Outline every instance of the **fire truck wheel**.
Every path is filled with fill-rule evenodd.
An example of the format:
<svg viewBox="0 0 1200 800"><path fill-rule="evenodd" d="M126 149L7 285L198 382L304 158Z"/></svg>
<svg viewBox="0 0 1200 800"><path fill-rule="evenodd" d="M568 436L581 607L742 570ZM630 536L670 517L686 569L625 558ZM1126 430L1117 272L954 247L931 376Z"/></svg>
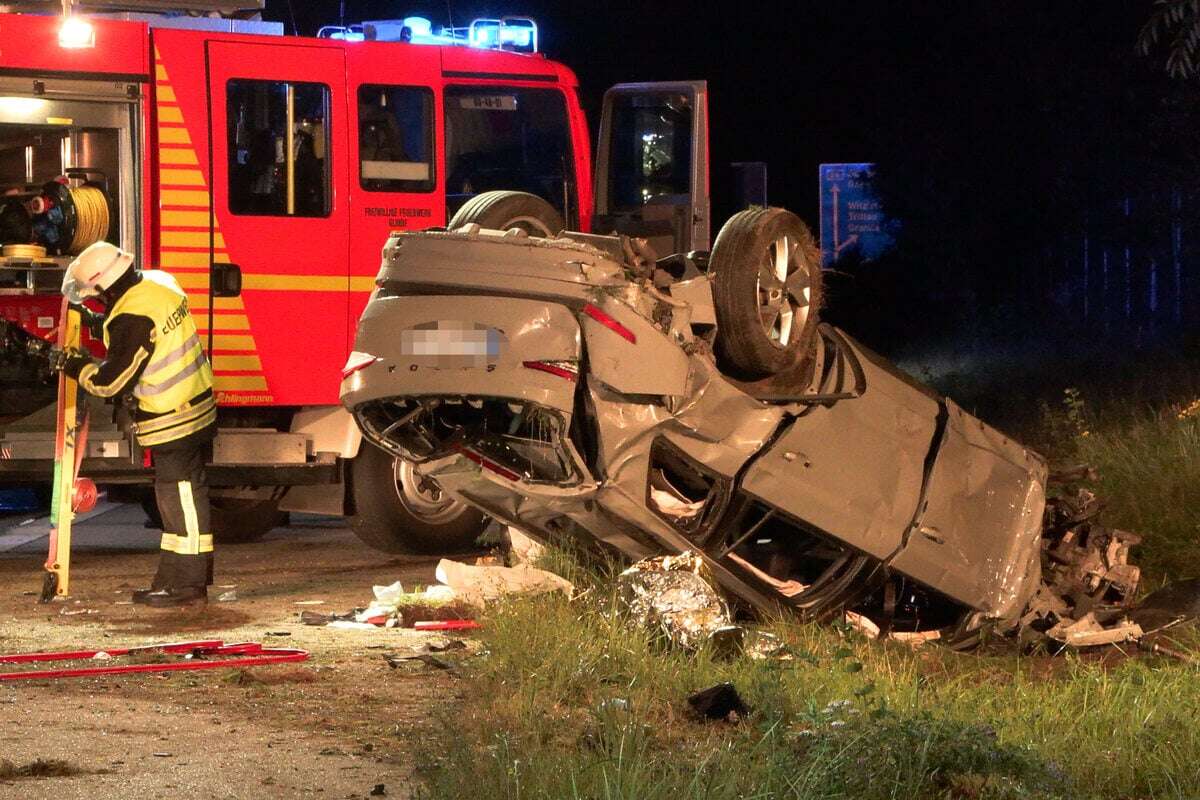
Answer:
<svg viewBox="0 0 1200 800"><path fill-rule="evenodd" d="M246 498L210 497L211 519L214 538L217 544L236 544L256 541L275 528L287 525L289 514L278 510L278 500L267 498L260 499ZM140 504L152 527L162 529L162 520L153 493L142 497Z"/></svg>
<svg viewBox="0 0 1200 800"><path fill-rule="evenodd" d="M447 226L451 230L473 223L487 229L504 230L518 228L534 236L550 238L556 236L564 227L563 219L556 209L540 197L529 193L513 191L488 191L475 196L457 211Z"/></svg>
<svg viewBox="0 0 1200 800"><path fill-rule="evenodd" d="M447 497L433 485L421 486L409 462L394 456L364 441L358 455L352 462L352 489L355 512L352 528L361 541L375 549L396 554L434 554L460 552L470 548L482 532L487 520L481 512L459 501Z"/></svg>
<svg viewBox="0 0 1200 800"><path fill-rule="evenodd" d="M750 379L764 378L795 366L813 350L823 286L818 252L810 230L795 214L780 208L760 208L743 211L730 218L719 232L710 257L709 272L713 277L713 291L717 322L717 353L724 369L734 376Z"/></svg>
<svg viewBox="0 0 1200 800"><path fill-rule="evenodd" d="M279 497L246 498L210 496L212 522L214 541L217 545L246 543L256 541L274 529L288 524L289 514L278 509Z"/></svg>

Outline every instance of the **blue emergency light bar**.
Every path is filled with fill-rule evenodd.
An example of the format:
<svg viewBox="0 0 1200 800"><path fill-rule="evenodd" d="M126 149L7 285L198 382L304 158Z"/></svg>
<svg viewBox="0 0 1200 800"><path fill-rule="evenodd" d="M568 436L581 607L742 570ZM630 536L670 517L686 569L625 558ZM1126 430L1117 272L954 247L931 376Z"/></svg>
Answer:
<svg viewBox="0 0 1200 800"><path fill-rule="evenodd" d="M529 53L538 53L538 27L533 19L525 17L508 17L476 19L467 27L434 27L430 20L424 17L411 16L400 19L368 21L351 26L323 26L318 33L319 38L356 42L361 41L384 41L434 45L454 45Z"/></svg>

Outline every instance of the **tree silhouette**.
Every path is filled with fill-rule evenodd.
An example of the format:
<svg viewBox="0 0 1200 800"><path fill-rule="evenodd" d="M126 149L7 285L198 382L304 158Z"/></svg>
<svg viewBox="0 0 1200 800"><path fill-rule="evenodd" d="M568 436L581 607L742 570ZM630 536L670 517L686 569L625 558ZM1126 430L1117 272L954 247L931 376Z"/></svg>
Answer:
<svg viewBox="0 0 1200 800"><path fill-rule="evenodd" d="M1157 50L1160 44L1165 45L1167 53L1166 68L1171 77L1190 78L1200 73L1200 0L1155 0L1151 16L1140 31L1137 42L1137 48L1142 55L1148 55Z"/></svg>

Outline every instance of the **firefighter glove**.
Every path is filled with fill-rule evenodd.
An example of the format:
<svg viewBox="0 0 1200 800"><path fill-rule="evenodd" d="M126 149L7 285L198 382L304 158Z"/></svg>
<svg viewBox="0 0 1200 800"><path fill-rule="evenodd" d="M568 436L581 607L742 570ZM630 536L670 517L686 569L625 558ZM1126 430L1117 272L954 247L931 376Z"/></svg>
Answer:
<svg viewBox="0 0 1200 800"><path fill-rule="evenodd" d="M55 347L51 347L46 352L47 361L51 372L59 372L64 368L69 357L69 353L61 348Z"/></svg>
<svg viewBox="0 0 1200 800"><path fill-rule="evenodd" d="M70 307L80 313L82 325L86 328L93 339L101 340L103 336L104 315L93 311L89 308L81 304L72 303Z"/></svg>

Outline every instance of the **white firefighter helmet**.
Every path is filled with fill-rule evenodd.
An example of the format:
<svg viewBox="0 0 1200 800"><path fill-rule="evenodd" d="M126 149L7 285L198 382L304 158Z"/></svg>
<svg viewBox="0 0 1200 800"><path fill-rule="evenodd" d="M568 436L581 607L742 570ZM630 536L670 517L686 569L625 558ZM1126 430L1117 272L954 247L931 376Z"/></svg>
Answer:
<svg viewBox="0 0 1200 800"><path fill-rule="evenodd" d="M102 241L88 246L69 266L64 275L62 293L72 302L78 303L87 298L97 296L100 291L107 289L129 268L133 261L133 256L108 242Z"/></svg>

